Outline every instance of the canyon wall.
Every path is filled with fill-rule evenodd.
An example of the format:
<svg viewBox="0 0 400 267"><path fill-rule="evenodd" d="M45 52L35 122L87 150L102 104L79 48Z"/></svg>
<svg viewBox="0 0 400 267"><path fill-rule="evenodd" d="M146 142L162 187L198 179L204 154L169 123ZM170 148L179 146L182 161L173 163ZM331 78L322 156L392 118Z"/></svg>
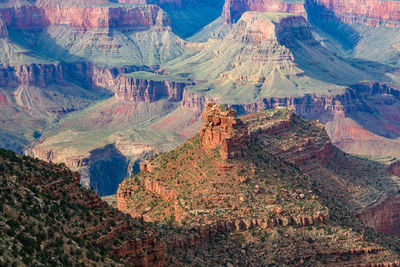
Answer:
<svg viewBox="0 0 400 267"><path fill-rule="evenodd" d="M168 27L170 23L168 16L161 8L155 5L143 5L121 6L111 3L107 4L90 6L86 5L66 5L40 4L37 5L29 4L0 8L0 17L9 27L20 29L42 29L52 25L68 25L74 28L85 30L95 28L130 28L151 27L155 26Z"/></svg>
<svg viewBox="0 0 400 267"><path fill-rule="evenodd" d="M6 24L0 19L0 38L7 38L8 36L8 32Z"/></svg>
<svg viewBox="0 0 400 267"><path fill-rule="evenodd" d="M263 0L259 1L251 0L226 0L223 10L222 16L224 23L235 23L241 16L244 12L248 11L271 12L282 13L286 13L305 14L305 9L303 3L289 2L282 1L278 0Z"/></svg>
<svg viewBox="0 0 400 267"><path fill-rule="evenodd" d="M184 88L193 83L187 82L188 83L183 82L171 81L166 78L166 80L162 80L162 76L159 76L160 80L154 80L143 78L138 78L130 77L127 75L120 75L116 84L116 92L115 94L117 99L139 102L139 101L152 102L165 98L171 101L177 102L182 100Z"/></svg>
<svg viewBox="0 0 400 267"><path fill-rule="evenodd" d="M367 208L357 215L357 216L365 225L374 229L379 232L400 236L400 197L396 196L389 196L379 203Z"/></svg>
<svg viewBox="0 0 400 267"><path fill-rule="evenodd" d="M0 86L15 87L19 85L33 85L41 87L44 87L52 83L56 83L60 85L65 85L63 70L62 65L58 64L25 64L27 65L5 66L0 67Z"/></svg>
<svg viewBox="0 0 400 267"><path fill-rule="evenodd" d="M307 0L306 3L307 9L310 14L320 20L339 20L348 23L356 22L372 26L382 25L388 27L400 27L400 1L394 1L371 0L351 1L328 0Z"/></svg>
<svg viewBox="0 0 400 267"><path fill-rule="evenodd" d="M224 23L235 23L245 11L251 11L285 13L289 13L300 14L306 16L311 16L319 20L337 20L349 23L356 22L372 26L400 27L400 3L396 1L368 0L356 1L352 0L348 1L332 0L315 0L295 1L273 0L263 0L259 1L251 0L226 0L222 15Z"/></svg>

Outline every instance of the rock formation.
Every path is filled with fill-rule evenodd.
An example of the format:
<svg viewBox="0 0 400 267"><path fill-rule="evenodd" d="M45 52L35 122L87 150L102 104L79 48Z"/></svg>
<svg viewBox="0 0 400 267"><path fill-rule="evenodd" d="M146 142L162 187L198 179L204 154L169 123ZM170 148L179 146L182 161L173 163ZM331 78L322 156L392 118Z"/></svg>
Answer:
<svg viewBox="0 0 400 267"><path fill-rule="evenodd" d="M400 161L398 161L391 163L388 167L388 172L398 177L400 177Z"/></svg>
<svg viewBox="0 0 400 267"><path fill-rule="evenodd" d="M0 86L12 87L16 87L20 85L37 86L41 87L45 87L51 84L65 85L64 76L61 64L31 64L29 65L9 66L0 68Z"/></svg>
<svg viewBox="0 0 400 267"><path fill-rule="evenodd" d="M117 207L122 211L149 221L157 221L164 220L167 224L179 226L179 235L163 235L170 253L179 253L183 250L195 250L197 255L202 255L204 247L216 240L229 240L231 235L246 235L250 230L253 234L261 229L269 233L279 230L285 233L306 227L311 233L316 225L322 229L318 234L325 235L331 226L331 220L347 221L350 211L358 210L366 204L371 204L376 196L376 191L368 187L376 177L387 170L341 152L333 147L322 125L300 118L287 109L283 108L246 115L238 119L235 112L226 106L208 103L203 114L204 123L200 133L172 151L155 156L141 164L141 173L126 179L120 185L117 195ZM353 242L360 244L365 241L364 237L342 237L347 247L343 249L329 241L332 237L310 242L324 248L319 250L302 247L296 257L303 257L302 253L307 250L307 254L311 261L323 258L325 263L370 263L393 262L394 258L381 258L385 253L379 245L353 246ZM381 176L385 189L389 193L391 178L388 174ZM354 187L349 184L355 179L358 185L361 189L358 196L353 194ZM350 225L359 229L364 229L360 222L352 217ZM260 254L252 250L248 254L259 258ZM232 242L224 247L231 249L238 243ZM397 222L389 226L396 232ZM270 262L274 260L266 257L261 262ZM342 182L349 190L341 190ZM361 169L372 174L366 177ZM282 234L281 239L287 240L287 234ZM348 170L349 166L357 166L355 170ZM335 235L341 232L340 227L335 230ZM266 248L260 242L260 251ZM299 239L296 246L303 243ZM355 178L353 171L358 174ZM270 251L280 248L274 247ZM341 255L348 255L346 259ZM293 263L294 259L287 261Z"/></svg>
<svg viewBox="0 0 400 267"><path fill-rule="evenodd" d="M400 3L397 1L387 1L373 0L353 1L326 0L310 0L305 2L309 13L312 13L312 16L316 16L320 20L339 20L348 23L358 22L370 26L380 26L393 27L397 28L400 27L399 20L400 22Z"/></svg>
<svg viewBox="0 0 400 267"><path fill-rule="evenodd" d="M357 213L357 217L366 225L380 232L393 235L400 236L400 198L397 196L390 196L385 198L379 202L367 208L358 214Z"/></svg>
<svg viewBox="0 0 400 267"><path fill-rule="evenodd" d="M165 98L173 102L178 102L182 100L183 94L185 87L192 84L190 81L185 82L170 80L166 76L164 81L162 75L153 78L153 80L150 78L137 78L126 75L121 75L117 81L116 90L115 96L116 94L117 99L121 99L129 101L140 102L140 101L151 102L157 101L163 98Z"/></svg>
<svg viewBox="0 0 400 267"><path fill-rule="evenodd" d="M203 126L200 132L200 141L204 149L208 151L215 149L219 149L219 153L222 159L226 160L229 159L245 157L247 154L247 147L248 135L246 126L238 119L236 117L236 111L229 109L222 105L217 105L214 103L208 103L206 109L203 114L203 119L204 121Z"/></svg>
<svg viewBox="0 0 400 267"><path fill-rule="evenodd" d="M278 0L264 0L260 1L248 0L226 0L223 10L222 16L225 23L235 23L241 16L241 15L247 11L269 12L284 13L291 13L303 15L305 14L305 9L303 3L299 2L300 3Z"/></svg>
<svg viewBox="0 0 400 267"><path fill-rule="evenodd" d="M123 6L107 1L103 1L106 3L93 3L90 7L86 4L74 4L68 3L64 5L43 1L33 4L18 5L4 8L0 8L0 17L9 27L20 29L42 29L52 25L67 25L74 28L85 30L96 28L106 28L117 27L122 28L126 27L130 28L151 27L155 26L166 27L170 26L169 18L163 10L155 5L141 5Z"/></svg>

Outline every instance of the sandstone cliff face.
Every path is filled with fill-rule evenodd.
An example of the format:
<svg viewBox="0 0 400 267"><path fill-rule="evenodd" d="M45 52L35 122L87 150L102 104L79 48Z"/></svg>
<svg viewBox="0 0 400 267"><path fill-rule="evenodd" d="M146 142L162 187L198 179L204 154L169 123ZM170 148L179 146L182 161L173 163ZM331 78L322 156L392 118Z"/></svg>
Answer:
<svg viewBox="0 0 400 267"><path fill-rule="evenodd" d="M357 22L372 26L382 25L388 27L400 27L399 20L400 22L400 2L396 1L365 0L359 1L322 0L321 0L309 0L306 5L309 12L311 12L313 16L323 20L328 20L337 19L348 23Z"/></svg>
<svg viewBox="0 0 400 267"><path fill-rule="evenodd" d="M391 196L386 198L382 201L372 206L367 208L358 214L357 213L357 217L366 225L374 229L379 232L400 236L400 197L396 196Z"/></svg>
<svg viewBox="0 0 400 267"><path fill-rule="evenodd" d="M247 128L240 120L236 119L236 112L223 106L216 105L215 103L209 103L206 110L204 111L203 116L204 123L200 133L200 141L204 149L207 151L214 149L219 149L219 153L222 159L226 160L228 159L244 157L247 155L247 144L249 137L247 132Z"/></svg>
<svg viewBox="0 0 400 267"><path fill-rule="evenodd" d="M361 1L319 0L310 0L293 2L278 0L264 0L260 1L248 0L227 0L224 6L222 16L225 23L233 23L237 21L245 11L251 11L269 12L286 13L291 13L304 15L308 14L320 20L338 20L349 23L356 22L371 26L375 26L382 25L388 27L400 27L400 3L396 1L365 0Z"/></svg>
<svg viewBox="0 0 400 267"><path fill-rule="evenodd" d="M271 12L282 13L286 13L305 14L305 9L303 3L294 3L286 2L278 0L264 0L260 1L250 0L227 0L224 6L222 15L224 23L235 23L241 16L244 12L248 11Z"/></svg>
<svg viewBox="0 0 400 267"><path fill-rule="evenodd" d="M122 7L111 3L105 4L93 4L92 6L84 5L60 5L44 2L36 5L32 4L18 5L0 9L0 17L8 26L19 29L42 29L51 25L68 25L72 27L84 30L95 28L105 28L118 27L122 28L126 27L130 28L141 27L151 27L155 26L168 27L170 24L169 18L163 10L155 5L127 6Z"/></svg>
<svg viewBox="0 0 400 267"><path fill-rule="evenodd" d="M191 83L178 82L174 81L164 80L153 80L130 77L126 75L121 75L118 79L116 83L116 90L115 94L118 99L137 102L153 102L165 98L171 101L176 102L182 100L184 90L186 86L191 85Z"/></svg>
<svg viewBox="0 0 400 267"><path fill-rule="evenodd" d="M116 87L118 84L120 75L127 73L130 73L135 71L148 70L148 67L132 66L114 67L110 68L86 62L78 62L76 63L71 63L63 64L63 69L68 76L79 82L84 85L89 87L93 87L106 88L114 92Z"/></svg>
<svg viewBox="0 0 400 267"><path fill-rule="evenodd" d="M44 87L50 84L55 83L61 85L65 84L62 65L58 64L30 64L28 65L23 65L3 67L0 68L0 85L2 86L15 87L19 85L33 85L41 87Z"/></svg>

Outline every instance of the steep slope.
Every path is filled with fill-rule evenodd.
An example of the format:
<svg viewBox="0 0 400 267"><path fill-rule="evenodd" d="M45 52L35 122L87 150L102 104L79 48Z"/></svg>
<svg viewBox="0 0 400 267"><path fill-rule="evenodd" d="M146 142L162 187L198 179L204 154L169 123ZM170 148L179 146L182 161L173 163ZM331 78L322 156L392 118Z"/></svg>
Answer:
<svg viewBox="0 0 400 267"><path fill-rule="evenodd" d="M379 192L393 190L393 184L400 182L385 172L385 167L346 155L333 147L322 125L305 120L284 109L275 110L248 115L240 119L235 118L236 112L224 106L209 103L203 115L204 123L200 133L175 150L155 156L141 165L141 173L125 180L120 186L117 196L118 209L137 217L152 221L162 220L182 227L182 231L192 233L193 237L180 239L172 243L165 237L170 253L180 258L184 257L187 263L208 265L232 263L236 265L300 264L308 266L326 264L375 264L394 261L399 257L382 247L392 244L389 237L383 237L369 231L356 220L350 221L350 213L361 206L370 204ZM352 182L366 190L358 190L358 196L341 189L341 181ZM344 163L358 165L365 173L372 172L367 178L360 172L352 172L346 169L335 170ZM377 186L375 173L379 175L381 184ZM331 193L333 189L339 190L337 194ZM360 237L361 231L367 237ZM238 256L232 252L239 250ZM327 177L321 174L326 170Z"/></svg>
<svg viewBox="0 0 400 267"><path fill-rule="evenodd" d="M72 172L63 165L50 164L39 160L14 154L13 152L1 149L0 153L1 207L0 217L1 225L1 239L0 244L2 264L6 266L18 264L51 265L83 265L88 266L132 264L134 266L163 266L165 257L165 250L164 245L155 239L155 231L143 222L133 220L107 205L94 191L86 189L80 186L80 174Z"/></svg>

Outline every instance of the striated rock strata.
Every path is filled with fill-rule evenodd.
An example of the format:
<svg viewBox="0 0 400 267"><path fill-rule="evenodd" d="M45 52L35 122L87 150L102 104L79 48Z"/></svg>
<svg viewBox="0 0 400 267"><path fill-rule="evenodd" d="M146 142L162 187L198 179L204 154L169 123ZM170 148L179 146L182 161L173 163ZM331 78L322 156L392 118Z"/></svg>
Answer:
<svg viewBox="0 0 400 267"><path fill-rule="evenodd" d="M348 1L332 0L307 0L306 5L308 10L312 15L320 20L339 20L348 23L356 22L372 26L400 27L400 2L396 1L368 0L356 1L352 0Z"/></svg>
<svg viewBox="0 0 400 267"><path fill-rule="evenodd" d="M364 224L378 231L383 233L395 235L400 236L400 197L396 196L391 196L386 198L382 201L360 212L357 216Z"/></svg>
<svg viewBox="0 0 400 267"><path fill-rule="evenodd" d="M249 138L246 127L240 120L236 119L236 112L221 105L217 105L213 103L208 103L206 109L203 114L203 119L204 121L203 126L200 132L200 141L204 149L209 151L213 149L219 149L219 153L222 159L228 159L244 157L247 155L247 142Z"/></svg>
<svg viewBox="0 0 400 267"><path fill-rule="evenodd" d="M117 99L138 102L144 101L145 102L153 102L165 98L170 101L177 102L182 100L183 94L185 87L193 83L187 82L172 81L167 78L163 81L161 75L158 80L154 80L143 78L139 78L131 77L127 75L121 75L116 82L116 90L115 94Z"/></svg>
<svg viewBox="0 0 400 267"><path fill-rule="evenodd" d="M68 25L72 27L84 30L95 28L108 28L117 27L122 28L126 27L130 28L151 27L155 26L168 27L170 24L169 19L165 12L159 7L155 5L132 5L120 6L117 4L106 1L106 3L95 3L91 6L77 4L73 5L69 4L63 5L58 5L42 1L35 4L16 5L0 9L0 17L8 26L19 29L42 29L52 25Z"/></svg>
<svg viewBox="0 0 400 267"><path fill-rule="evenodd" d="M226 0L224 6L222 15L224 23L235 23L241 16L241 15L247 11L270 12L282 13L286 13L305 14L305 9L303 3L300 2L299 3L279 0L263 0L259 1L251 0Z"/></svg>

